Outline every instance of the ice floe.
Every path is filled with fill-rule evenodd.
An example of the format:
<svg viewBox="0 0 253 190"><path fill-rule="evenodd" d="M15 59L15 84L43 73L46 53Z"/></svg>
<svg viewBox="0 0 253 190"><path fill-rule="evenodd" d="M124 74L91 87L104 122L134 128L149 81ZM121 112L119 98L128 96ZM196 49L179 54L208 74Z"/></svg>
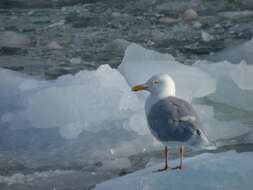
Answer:
<svg viewBox="0 0 253 190"><path fill-rule="evenodd" d="M251 189L253 184L251 177L253 174L253 169L251 165L253 154L252 152L244 153L237 153L233 151L216 154L202 154L185 160L186 167L183 171L171 170L163 172L153 172L162 166L162 164L158 164L125 176L113 179L100 184L96 186L95 190L105 190L109 189L112 190L116 189L127 190L129 189L134 190L163 190L172 189L170 190L187 189L191 190L200 189L212 190L215 189ZM175 165L179 161L175 160L171 164Z"/></svg>

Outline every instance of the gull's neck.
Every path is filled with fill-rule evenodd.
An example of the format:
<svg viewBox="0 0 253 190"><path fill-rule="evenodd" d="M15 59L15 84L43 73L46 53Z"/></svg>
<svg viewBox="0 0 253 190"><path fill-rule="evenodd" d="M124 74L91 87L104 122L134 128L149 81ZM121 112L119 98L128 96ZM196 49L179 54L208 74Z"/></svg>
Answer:
<svg viewBox="0 0 253 190"><path fill-rule="evenodd" d="M149 111L152 106L153 105L160 100L166 98L170 96L175 96L176 94L175 89L175 85L171 85L170 88L165 89L160 93L156 94L158 93L151 93L148 97L146 101L145 107L146 113L149 113Z"/></svg>

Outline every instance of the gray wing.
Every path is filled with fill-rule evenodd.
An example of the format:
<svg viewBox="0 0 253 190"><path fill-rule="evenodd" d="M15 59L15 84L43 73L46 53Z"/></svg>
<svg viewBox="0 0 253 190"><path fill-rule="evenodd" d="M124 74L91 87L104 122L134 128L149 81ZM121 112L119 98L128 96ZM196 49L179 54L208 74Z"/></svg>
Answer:
<svg viewBox="0 0 253 190"><path fill-rule="evenodd" d="M201 130L200 129L201 126L199 118L197 114L189 103L181 99L174 97L169 97L159 101L151 107L150 111L147 116L148 123L151 130L154 135L161 141L187 141L194 135L200 135Z"/></svg>

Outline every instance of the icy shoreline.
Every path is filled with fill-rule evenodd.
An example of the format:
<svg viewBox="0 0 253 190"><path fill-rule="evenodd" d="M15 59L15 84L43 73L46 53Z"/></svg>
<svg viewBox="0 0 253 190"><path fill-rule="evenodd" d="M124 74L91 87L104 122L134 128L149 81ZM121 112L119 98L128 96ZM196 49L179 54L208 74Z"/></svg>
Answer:
<svg viewBox="0 0 253 190"><path fill-rule="evenodd" d="M251 164L253 156L253 152L243 153L237 153L233 151L216 154L202 154L191 158L187 158L185 161L186 168L181 171L170 170L168 171L158 173L154 172L157 168L161 168L163 164L158 164L125 176L116 178L102 183L96 186L95 190L112 190L116 189L127 190L165 190L169 189L173 190L182 189L197 190L195 189L217 190L221 189L223 190L240 189L244 190L251 189L253 184L251 177L253 174L253 168ZM170 164L174 165L178 163L177 159Z"/></svg>

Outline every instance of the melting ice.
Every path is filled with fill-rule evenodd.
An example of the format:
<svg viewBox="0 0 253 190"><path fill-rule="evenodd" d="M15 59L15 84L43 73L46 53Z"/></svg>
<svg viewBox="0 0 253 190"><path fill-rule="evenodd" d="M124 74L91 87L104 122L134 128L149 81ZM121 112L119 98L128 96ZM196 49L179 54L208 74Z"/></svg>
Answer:
<svg viewBox="0 0 253 190"><path fill-rule="evenodd" d="M252 111L253 100L252 92L253 88L252 77L253 71L252 66L244 63L234 65L227 62L212 63L200 61L191 66L185 65L178 62L170 55L147 50L133 43L127 49L123 60L118 69L114 69L107 65L103 65L94 71L81 71L74 75L65 75L54 81L47 81L33 78L4 69L0 69L0 99L1 103L0 114L1 126L10 128L13 132L31 128L53 128L57 127L62 138L76 141L65 147L63 152L73 151L74 146L78 151L81 145L86 148L87 158L92 155L103 159L109 156L127 156L160 147L150 134L147 127L143 109L145 95L138 95L130 91L130 85L141 83L155 73L168 73L175 79L178 96L189 101L193 104L200 115L205 128L210 138L222 144L252 142ZM84 134L92 134L88 141ZM114 153L110 154L112 148Z"/></svg>
<svg viewBox="0 0 253 190"><path fill-rule="evenodd" d="M159 164L120 178L116 178L97 185L95 189L98 190L118 190L116 189L126 190L130 189L135 190L162 190L173 189L171 190L186 189L192 190L199 189L204 189L208 190L219 189L251 189L253 184L251 177L253 174L253 168L249 167L252 161L253 153L251 152L241 154L232 151L216 154L204 154L191 158L185 159L185 164L187 168L183 171L171 171L158 173L153 171L163 166ZM176 164L177 160L172 162L172 164Z"/></svg>

